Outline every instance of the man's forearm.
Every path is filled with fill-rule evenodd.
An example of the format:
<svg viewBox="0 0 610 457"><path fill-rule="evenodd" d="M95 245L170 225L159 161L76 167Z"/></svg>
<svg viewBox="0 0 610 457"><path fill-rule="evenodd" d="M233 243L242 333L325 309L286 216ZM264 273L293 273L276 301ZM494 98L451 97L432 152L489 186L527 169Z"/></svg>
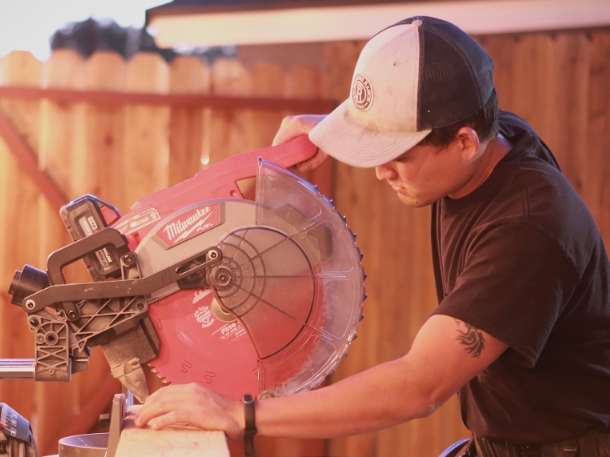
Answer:
<svg viewBox="0 0 610 457"><path fill-rule="evenodd" d="M406 360L400 359L383 364L324 388L295 395L259 401L257 407L257 427L260 434L278 437L306 437L329 438L364 433L395 425L415 418L424 417L432 413L438 406L428 394L419 388L421 384L406 372Z"/></svg>

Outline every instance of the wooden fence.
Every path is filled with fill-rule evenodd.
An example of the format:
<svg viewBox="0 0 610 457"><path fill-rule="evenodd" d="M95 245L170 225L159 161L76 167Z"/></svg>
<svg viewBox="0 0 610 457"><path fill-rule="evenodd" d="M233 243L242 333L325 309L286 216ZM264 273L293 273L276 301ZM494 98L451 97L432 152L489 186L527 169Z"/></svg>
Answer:
<svg viewBox="0 0 610 457"><path fill-rule="evenodd" d="M44 64L26 53L12 53L1 60L0 109L0 223L0 358L29 358L33 356L32 336L27 328L22 310L11 305L7 291L14 271L27 263L43 269L48 253L70 242L57 214L58 202L90 192L115 205L124 213L136 199L192 176L195 172L228 156L269 145L282 117L291 112L326 112L347 96L353 68L363 42L327 43L323 70L298 66L287 72L268 62L247 70L238 61L219 61L209 68L197 59L179 58L167 66L157 55L141 54L126 62L113 53L97 53L85 62L70 51L57 52ZM588 204L606 239L610 243L610 185L606 185L610 167L604 157L610 135L610 32L602 31L479 37L496 62L496 81L501 107L518 113L531 122L555 152L565 172ZM357 340L334 376L335 380L405 354L416 333L435 306L429 239L429 210L405 208L385 184L377 182L373 172L330 162L308 177L332 198L358 237L368 275L365 314ZM89 431L119 386L111 379L102 353L94 350L91 367L66 384L25 381L0 381L0 397L33 422L43 454L55 451L58 437ZM433 457L454 440L468 435L460 421L458 404L453 398L431 417L375 433L327 441L256 438L259 454L266 457L319 456L323 455L384 457L394 455ZM231 443L232 453L240 456L239 444Z"/></svg>

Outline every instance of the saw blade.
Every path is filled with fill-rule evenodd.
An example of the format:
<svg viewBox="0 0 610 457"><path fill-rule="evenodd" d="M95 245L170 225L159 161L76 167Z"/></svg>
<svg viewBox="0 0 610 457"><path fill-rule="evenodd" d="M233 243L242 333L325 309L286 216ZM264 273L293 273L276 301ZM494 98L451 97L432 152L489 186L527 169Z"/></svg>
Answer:
<svg viewBox="0 0 610 457"><path fill-rule="evenodd" d="M315 387L334 369L355 337L364 298L364 274L360 264L361 255L354 242L354 236L332 204L307 182L282 168L261 161L257 181L257 202L233 199L200 202L175 212L158 223L141 242L137 251L142 276L147 276L214 246L222 252L222 260L210 268L204 282L213 290L180 290L178 285L169 286L149 297L149 314L161 341L160 355L150 364L165 381L175 383L198 382L230 398L239 399L246 393L256 393L261 397L287 394Z"/></svg>
<svg viewBox="0 0 610 457"><path fill-rule="evenodd" d="M197 382L230 398L239 399L245 392L258 392L257 354L243 326L238 320L219 309L211 290L180 290L175 286L159 292L149 299L154 302L149 309L149 314L161 342L159 356L149 364L163 381L179 384ZM147 276L166 267L187 256L213 246L232 228L255 224L255 204L244 200L219 200L204 202L186 207L157 224L141 242L137 250L142 275ZM202 224L198 223L208 215L213 214Z"/></svg>

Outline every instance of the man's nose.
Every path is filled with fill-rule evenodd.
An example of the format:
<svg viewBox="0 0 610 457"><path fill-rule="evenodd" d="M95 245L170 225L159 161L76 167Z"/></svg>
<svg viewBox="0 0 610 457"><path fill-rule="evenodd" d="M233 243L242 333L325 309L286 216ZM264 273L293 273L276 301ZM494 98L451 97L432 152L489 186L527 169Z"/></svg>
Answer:
<svg viewBox="0 0 610 457"><path fill-rule="evenodd" d="M386 164L375 167L375 170L377 179L381 181L394 178L395 176L395 171L391 165L389 164Z"/></svg>

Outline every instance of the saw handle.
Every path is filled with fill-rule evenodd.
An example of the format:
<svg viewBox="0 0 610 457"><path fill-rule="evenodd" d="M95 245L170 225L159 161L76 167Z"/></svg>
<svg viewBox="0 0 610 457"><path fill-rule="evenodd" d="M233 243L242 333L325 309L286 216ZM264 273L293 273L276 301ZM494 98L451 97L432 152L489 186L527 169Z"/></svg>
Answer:
<svg viewBox="0 0 610 457"><path fill-rule="evenodd" d="M289 168L302 162L314 156L318 148L304 135L283 144L258 150L228 158L214 166L214 176L221 184L217 189L212 189L212 198L243 197L237 185L237 181L257 176L259 158L285 168ZM193 179L197 179L199 174L204 174L208 169L197 174Z"/></svg>
<svg viewBox="0 0 610 457"><path fill-rule="evenodd" d="M175 207L210 199L231 198L244 198L236 182L257 176L259 158L285 168L289 168L307 160L315 155L318 148L311 142L307 136L303 135L281 145L269 147L230 157L198 173L193 177L170 188L152 194L136 202L131 208L132 212L142 210L153 206L162 214L169 212Z"/></svg>

